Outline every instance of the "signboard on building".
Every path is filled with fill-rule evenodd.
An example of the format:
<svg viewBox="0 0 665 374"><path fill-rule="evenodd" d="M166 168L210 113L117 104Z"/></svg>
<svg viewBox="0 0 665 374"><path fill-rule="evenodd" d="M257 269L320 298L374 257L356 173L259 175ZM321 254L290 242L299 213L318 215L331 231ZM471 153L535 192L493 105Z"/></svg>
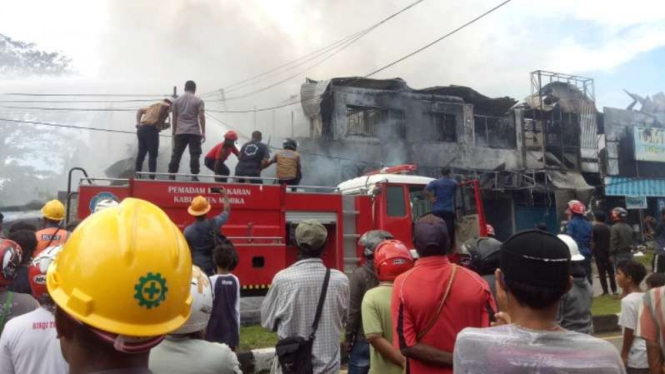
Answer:
<svg viewBox="0 0 665 374"><path fill-rule="evenodd" d="M647 209L648 205L647 204L647 200L646 196L627 196L625 197L626 207L628 209Z"/></svg>
<svg viewBox="0 0 665 374"><path fill-rule="evenodd" d="M634 136L635 160L642 161L665 162L665 129L661 128L654 128L634 127Z"/></svg>

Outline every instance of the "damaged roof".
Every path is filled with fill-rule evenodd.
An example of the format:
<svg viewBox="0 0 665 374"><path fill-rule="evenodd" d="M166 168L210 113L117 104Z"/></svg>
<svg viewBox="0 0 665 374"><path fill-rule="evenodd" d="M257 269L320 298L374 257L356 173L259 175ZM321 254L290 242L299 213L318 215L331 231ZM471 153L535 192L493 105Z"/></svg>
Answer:
<svg viewBox="0 0 665 374"><path fill-rule="evenodd" d="M307 115L318 114L322 98L327 95L329 87L334 86L354 87L358 88L379 90L402 91L419 94L435 95L445 97L473 105L475 114L499 117L505 115L518 101L510 97L490 98L469 87L452 85L448 86L438 86L421 89L412 89L402 78L382 79L374 79L359 77L342 77L324 81L316 81L308 78L301 88L301 96L303 109Z"/></svg>

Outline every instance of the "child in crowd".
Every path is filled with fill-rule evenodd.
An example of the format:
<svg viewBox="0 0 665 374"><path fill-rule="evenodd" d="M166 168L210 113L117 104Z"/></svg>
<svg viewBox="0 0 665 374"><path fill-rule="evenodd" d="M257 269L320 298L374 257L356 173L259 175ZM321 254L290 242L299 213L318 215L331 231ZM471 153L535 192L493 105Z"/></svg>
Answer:
<svg viewBox="0 0 665 374"><path fill-rule="evenodd" d="M221 244L216 246L213 251L213 259L217 268L216 275L211 276L211 283L213 287L214 299L212 314L206 333L206 340L226 344L234 351L238 348L239 344L240 312L240 283L238 278L230 272L236 268L238 261L237 253L233 245L230 241L226 241Z"/></svg>
<svg viewBox="0 0 665 374"><path fill-rule="evenodd" d="M396 277L412 268L415 263L409 250L402 242L395 240L387 240L379 245L374 256L375 271L380 282L378 286L367 291L362 302L361 312L366 339L371 344L370 355L370 365L369 374L401 374L406 363L405 359L401 352L393 347L393 326L391 316L391 300L393 289L393 283Z"/></svg>
<svg viewBox="0 0 665 374"><path fill-rule="evenodd" d="M638 311L643 298L644 292L639 288L647 273L645 266L638 262L632 260L628 260L617 264L616 282L618 286L622 288L624 296L621 302L621 313L619 319L619 324L623 329L623 345L621 351L621 356L629 374L649 374L649 366L647 358L646 343L643 339L635 336L634 332L637 327L639 316Z"/></svg>
<svg viewBox="0 0 665 374"><path fill-rule="evenodd" d="M653 273L646 278L645 282L648 288L648 290L665 286L665 274L659 273Z"/></svg>

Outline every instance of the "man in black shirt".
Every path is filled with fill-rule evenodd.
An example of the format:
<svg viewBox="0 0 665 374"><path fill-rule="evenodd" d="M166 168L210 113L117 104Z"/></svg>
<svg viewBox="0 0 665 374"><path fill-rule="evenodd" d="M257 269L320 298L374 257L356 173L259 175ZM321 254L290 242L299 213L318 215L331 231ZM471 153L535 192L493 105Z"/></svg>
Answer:
<svg viewBox="0 0 665 374"><path fill-rule="evenodd" d="M262 141L262 134L258 131L253 131L251 141L243 145L240 151L239 159L235 173L236 177L251 177L247 179L252 183L261 184L260 173L269 163L269 149ZM238 178L238 182L243 183L245 182L245 178Z"/></svg>
<svg viewBox="0 0 665 374"><path fill-rule="evenodd" d="M603 295L608 295L607 277L609 277L610 285L613 294L617 295L617 288L615 280L615 276L609 253L610 249L610 240L611 234L610 227L605 223L606 215L602 210L594 213L595 220L593 224L592 235L592 251L595 258L599 274L600 281L603 291Z"/></svg>

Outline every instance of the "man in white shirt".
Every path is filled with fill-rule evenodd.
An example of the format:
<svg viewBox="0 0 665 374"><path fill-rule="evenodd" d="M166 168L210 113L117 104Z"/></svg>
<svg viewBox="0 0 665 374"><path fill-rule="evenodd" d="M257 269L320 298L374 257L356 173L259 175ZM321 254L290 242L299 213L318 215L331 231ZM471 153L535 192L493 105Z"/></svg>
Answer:
<svg viewBox="0 0 665 374"><path fill-rule="evenodd" d="M29 279L33 296L40 302L40 307L33 311L15 318L8 322L0 338L0 374L69 374L69 368L62 354L55 327L55 319L53 313L55 306L47 291L45 281L48 267L60 250L61 246L50 247L43 251L31 262L29 270Z"/></svg>

